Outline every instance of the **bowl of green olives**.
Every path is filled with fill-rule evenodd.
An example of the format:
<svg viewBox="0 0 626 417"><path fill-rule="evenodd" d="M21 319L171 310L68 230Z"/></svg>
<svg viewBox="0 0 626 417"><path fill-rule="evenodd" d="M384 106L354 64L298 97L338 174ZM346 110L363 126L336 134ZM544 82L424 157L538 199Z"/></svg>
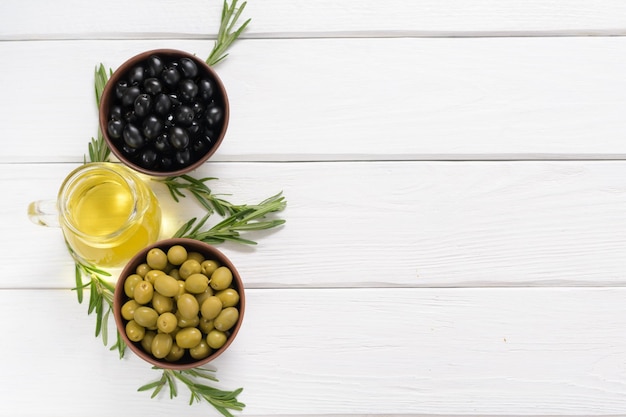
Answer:
<svg viewBox="0 0 626 417"><path fill-rule="evenodd" d="M144 174L155 176L175 176L194 170L213 155L223 140L229 121L229 101L223 84L216 72L201 59L184 51L172 49L155 49L138 54L124 62L111 76L105 86L100 100L99 121L102 134L113 154L124 164Z"/></svg>
<svg viewBox="0 0 626 417"><path fill-rule="evenodd" d="M241 327L245 308L245 294L241 277L232 262L221 252L213 246L196 240L180 238L162 240L145 248L134 256L122 270L115 288L113 304L116 326L123 340L136 355L148 362L161 368L178 370L194 368L212 361L224 352L232 343Z"/></svg>

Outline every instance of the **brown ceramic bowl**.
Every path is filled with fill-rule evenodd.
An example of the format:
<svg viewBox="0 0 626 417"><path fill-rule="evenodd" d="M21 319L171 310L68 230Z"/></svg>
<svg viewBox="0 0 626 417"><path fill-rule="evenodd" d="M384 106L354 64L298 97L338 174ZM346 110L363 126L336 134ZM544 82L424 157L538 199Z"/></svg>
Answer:
<svg viewBox="0 0 626 417"><path fill-rule="evenodd" d="M99 118L101 132L112 153L123 163L135 170L151 176L175 176L194 170L209 159L221 144L227 129L229 120L229 103L226 91L216 72L198 57L183 51L171 49L156 49L141 53L127 60L113 73L105 87L100 101Z"/></svg>
<svg viewBox="0 0 626 417"><path fill-rule="evenodd" d="M113 304L116 326L122 338L127 345L136 355L155 366L166 369L174 369L179 370L199 367L213 360L223 353L232 343L241 327L245 309L245 296L243 284L240 276L234 265L224 254L214 247L205 243L196 240L181 238L173 238L160 241L145 248L134 256L127 264L122 271L115 288ZM226 332L227 338L223 346L213 351L207 357L198 360L191 357L188 350L180 360L173 362L157 358L142 348L141 341L131 341L126 333L126 326L128 322L122 315L121 308L130 299L126 294L124 288L124 281L130 275L135 273L138 266L146 262L146 257L151 248L160 248L165 252L174 245L181 245L186 248L188 252L197 252L203 255L205 259L217 261L220 265L228 267L232 271L233 278L231 287L239 292L239 301L235 306L239 311L238 319L232 328ZM201 337L206 341L206 333Z"/></svg>

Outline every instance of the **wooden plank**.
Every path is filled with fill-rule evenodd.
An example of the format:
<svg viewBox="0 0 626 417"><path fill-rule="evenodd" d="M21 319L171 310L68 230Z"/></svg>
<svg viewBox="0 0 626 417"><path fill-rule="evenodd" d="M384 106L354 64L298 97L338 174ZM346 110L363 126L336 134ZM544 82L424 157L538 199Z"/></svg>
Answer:
<svg viewBox="0 0 626 417"><path fill-rule="evenodd" d="M608 286L626 286L625 232L620 226L626 221L626 162L570 162L412 162L326 163L209 163L193 175L221 178L209 184L214 192L228 194L235 203L255 203L282 190L288 200L288 209L280 215L288 221L280 230L248 235L259 242L258 247L219 246L234 260L249 287L369 287L544 286L549 285ZM53 196L62 179L75 166L66 164L0 165L0 174L5 180L5 193L12 198L0 200L0 223L4 238L0 242L0 253L12 261L4 265L4 274L21 276L20 281L0 281L0 285L24 288L69 288L74 285L72 268L58 230L35 226L28 221L25 209L30 201ZM155 185L165 213L167 236L187 220L202 213L196 204L189 200L176 205L163 187ZM23 274L23 264L29 264L31 273ZM37 262L32 264L33 254L37 254Z"/></svg>
<svg viewBox="0 0 626 417"><path fill-rule="evenodd" d="M220 161L335 160L529 159L620 158L626 157L626 120L620 110L626 106L626 96L619 92L626 90L626 59L622 53L626 38L519 38L511 39L414 39L254 40L240 42L219 70L231 99L231 121L226 140L213 158ZM0 64L4 68L0 86L6 98L0 102L0 111L7 122L0 125L0 134L9 144L0 155L0 162L82 162L86 142L97 133L97 115L93 93L93 69L100 62L113 69L139 51L161 47L176 47L203 55L210 50L210 41L167 41L0 42Z"/></svg>
<svg viewBox="0 0 626 417"><path fill-rule="evenodd" d="M229 351L213 362L222 388L245 388L240 399L248 405L243 415L379 414L448 415L620 415L626 413L626 369L623 357L626 345L623 329L626 325L625 288L569 289L316 289L248 290L245 324ZM12 416L49 415L77 416L92 415L96 409L107 415L147 414L158 415L208 415L206 406L188 406L186 391L180 387L180 397L172 402L166 395L151 401L147 393L136 393L136 388L160 375L131 354L121 362L93 336L94 321L69 291L31 290L0 290L0 315L19 319L4 321L4 331L11 343L0 343L0 353L5 359L2 376L12 384L0 392L2 410Z"/></svg>
<svg viewBox="0 0 626 417"><path fill-rule="evenodd" d="M626 5L618 0L591 3L581 0L562 2L553 0L507 1L487 0L473 1L451 0L446 1L424 0L417 2L408 0L366 1L349 0L340 2L324 0L314 2L281 0L249 1L244 15L254 20L245 36L259 38L329 36L427 36L576 35L624 35L626 28L622 17L626 12ZM71 39L100 38L171 38L210 37L216 34L221 10L221 1L189 0L182 3L174 0L162 0L158 2L111 0L106 6L94 1L77 2L66 0L52 3L44 0L13 0L3 2L0 8L0 40L67 38Z"/></svg>

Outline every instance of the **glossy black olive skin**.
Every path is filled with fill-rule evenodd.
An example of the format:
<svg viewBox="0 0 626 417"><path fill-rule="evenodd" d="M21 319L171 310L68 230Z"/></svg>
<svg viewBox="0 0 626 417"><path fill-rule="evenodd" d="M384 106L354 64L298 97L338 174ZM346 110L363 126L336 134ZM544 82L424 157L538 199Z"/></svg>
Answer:
<svg viewBox="0 0 626 417"><path fill-rule="evenodd" d="M128 124L124 127L123 134L123 138L126 145L131 148L136 149L140 149L144 144L144 140L143 136L138 128L132 124Z"/></svg>
<svg viewBox="0 0 626 417"><path fill-rule="evenodd" d="M111 119L108 124L108 129L107 129L110 136L115 139L120 139L122 136L125 125L123 121L119 119Z"/></svg>
<svg viewBox="0 0 626 417"><path fill-rule="evenodd" d="M144 81L143 87L145 92L153 96L163 91L163 86L160 80L156 78L149 78Z"/></svg>
<svg viewBox="0 0 626 417"><path fill-rule="evenodd" d="M189 137L187 132L183 128L175 126L170 129L169 136L169 142L174 148L178 150L182 150L186 149L189 144Z"/></svg>
<svg viewBox="0 0 626 417"><path fill-rule="evenodd" d="M198 69L196 64L191 59L187 58L181 58L179 62L179 67L184 77L191 79L195 78L198 74Z"/></svg>

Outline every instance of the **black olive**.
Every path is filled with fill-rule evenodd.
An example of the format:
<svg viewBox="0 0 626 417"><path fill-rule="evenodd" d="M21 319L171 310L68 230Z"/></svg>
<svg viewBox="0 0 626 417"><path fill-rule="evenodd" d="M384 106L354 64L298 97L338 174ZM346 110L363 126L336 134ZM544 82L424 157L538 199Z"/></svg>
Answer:
<svg viewBox="0 0 626 417"><path fill-rule="evenodd" d="M156 138L154 142L154 146L155 150L161 154L166 155L172 154L174 150L173 149L169 142L169 136L165 133L160 135Z"/></svg>
<svg viewBox="0 0 626 417"><path fill-rule="evenodd" d="M210 146L210 144L205 140L201 138L199 138L195 140L194 141L191 148L194 154L199 155L203 155L209 150Z"/></svg>
<svg viewBox="0 0 626 417"><path fill-rule="evenodd" d="M163 123L157 116L153 115L149 115L144 121L143 126L143 133L146 138L150 139L154 139L160 134L164 127Z"/></svg>
<svg viewBox="0 0 626 417"><path fill-rule="evenodd" d="M134 106L135 115L140 118L144 118L150 113L152 106L152 99L150 95L143 93L145 94L141 94L135 99Z"/></svg>
<svg viewBox="0 0 626 417"><path fill-rule="evenodd" d="M142 151L139 158L138 163L145 168L153 168L155 165L158 156L154 149L149 148Z"/></svg>
<svg viewBox="0 0 626 417"><path fill-rule="evenodd" d="M201 122L195 119L191 121L191 123L187 128L188 133L193 137L197 136L200 133L201 129Z"/></svg>
<svg viewBox="0 0 626 417"><path fill-rule="evenodd" d="M133 85L139 85L143 83L144 77L145 75L143 66L139 65L130 70L128 74L128 79L130 84Z"/></svg>
<svg viewBox="0 0 626 417"><path fill-rule="evenodd" d="M144 144L144 139L139 129L133 124L128 124L124 127L123 134L124 141L129 147L137 149L141 148Z"/></svg>
<svg viewBox="0 0 626 417"><path fill-rule="evenodd" d="M172 104L172 106L176 107L182 104L182 103L178 95L173 93L169 95L170 100Z"/></svg>
<svg viewBox="0 0 626 417"><path fill-rule="evenodd" d="M128 144L123 144L121 149L122 153L128 157L132 158L133 157L138 154L138 149L133 148L127 145Z"/></svg>
<svg viewBox="0 0 626 417"><path fill-rule="evenodd" d="M160 168L161 168L164 170L168 170L172 167L173 163L172 159L168 156L162 156L160 159L159 164Z"/></svg>
<svg viewBox="0 0 626 417"><path fill-rule="evenodd" d="M115 95L118 100L121 100L128 87L129 86L127 81L125 80L121 80L116 83L115 88Z"/></svg>
<svg viewBox="0 0 626 417"><path fill-rule="evenodd" d="M134 110L129 110L124 113L123 120L128 123L136 123L138 119L134 112Z"/></svg>
<svg viewBox="0 0 626 417"><path fill-rule="evenodd" d="M198 93L198 87L192 80L188 79L184 79L179 83L178 88L179 95L183 101L192 102L196 97Z"/></svg>
<svg viewBox="0 0 626 417"><path fill-rule="evenodd" d="M172 66L167 66L163 71L161 75L161 79L168 85L171 87L175 87L181 79L181 76L179 72L176 67Z"/></svg>
<svg viewBox="0 0 626 417"><path fill-rule="evenodd" d="M110 108L109 117L110 120L122 120L123 118L123 112L122 107L118 105L115 105Z"/></svg>
<svg viewBox="0 0 626 417"><path fill-rule="evenodd" d="M224 114L222 108L213 103L207 107L205 115L205 120L208 127L216 127L222 120Z"/></svg>
<svg viewBox="0 0 626 417"><path fill-rule="evenodd" d="M162 92L163 88L162 83L156 78L149 78L144 81L144 91L149 94L154 95L158 94L158 93Z"/></svg>
<svg viewBox="0 0 626 417"><path fill-rule="evenodd" d="M189 144L189 137L187 132L182 128L178 126L175 126L170 129L169 136L169 142L175 149L180 150L186 148Z"/></svg>
<svg viewBox="0 0 626 417"><path fill-rule="evenodd" d="M205 109L204 105L197 101L192 104L192 108L195 116L197 119L201 119L204 113Z"/></svg>
<svg viewBox="0 0 626 417"><path fill-rule="evenodd" d="M199 96L203 101L208 102L213 97L214 91L213 83L208 79L203 79L198 82L198 90Z"/></svg>
<svg viewBox="0 0 626 417"><path fill-rule="evenodd" d="M122 105L127 108L133 106L134 104L135 99L141 94L141 89L137 86L132 86L127 88L122 96Z"/></svg>
<svg viewBox="0 0 626 417"><path fill-rule="evenodd" d="M216 132L215 131L211 129L205 128L201 136L207 143L212 143L217 136Z"/></svg>
<svg viewBox="0 0 626 417"><path fill-rule="evenodd" d="M113 119L108 122L107 130L110 136L115 139L118 139L122 137L125 124L122 120L118 119Z"/></svg>
<svg viewBox="0 0 626 417"><path fill-rule="evenodd" d="M169 113L172 106L171 98L165 94L161 93L156 96L154 103L154 111L158 114L164 116Z"/></svg>
<svg viewBox="0 0 626 417"><path fill-rule="evenodd" d="M183 105L176 110L175 117L175 122L183 126L190 126L195 117L195 115L191 107Z"/></svg>
<svg viewBox="0 0 626 417"><path fill-rule="evenodd" d="M151 77L155 77L159 76L163 72L164 66L164 62L160 57L156 55L151 55L147 60L146 76Z"/></svg>
<svg viewBox="0 0 626 417"><path fill-rule="evenodd" d="M191 160L189 149L185 149L180 151L176 152L175 157L176 162L181 166L185 166L189 164Z"/></svg>
<svg viewBox="0 0 626 417"><path fill-rule="evenodd" d="M185 77L190 78L194 78L196 77L198 73L198 69L195 63L192 59L188 58L182 58L179 62L179 66L180 70Z"/></svg>

